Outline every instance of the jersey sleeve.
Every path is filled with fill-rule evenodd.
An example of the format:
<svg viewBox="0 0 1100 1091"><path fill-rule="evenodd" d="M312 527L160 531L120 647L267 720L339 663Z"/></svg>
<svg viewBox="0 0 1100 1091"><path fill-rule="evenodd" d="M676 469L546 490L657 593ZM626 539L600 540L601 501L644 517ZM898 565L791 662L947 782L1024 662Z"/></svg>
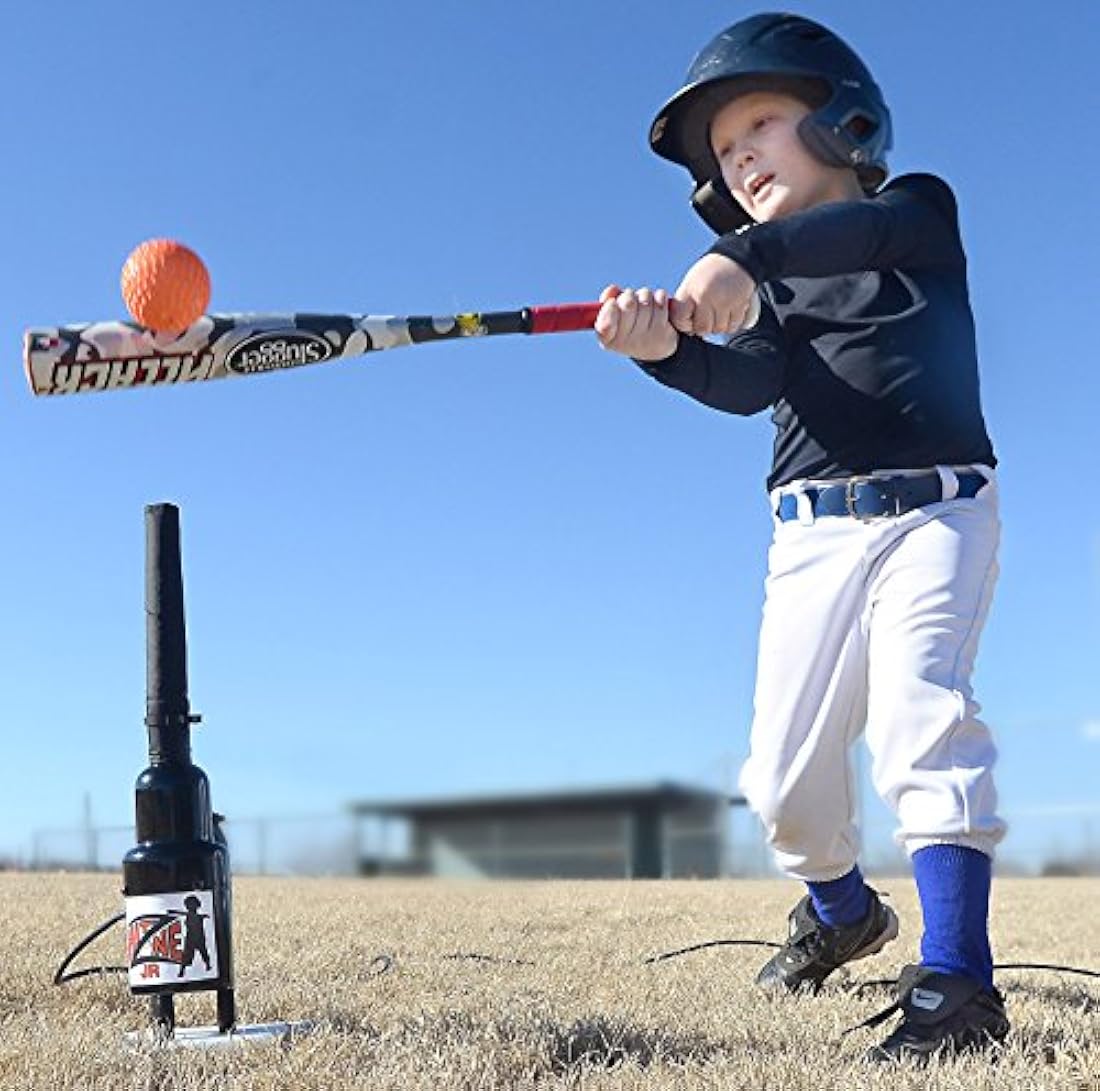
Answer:
<svg viewBox="0 0 1100 1091"><path fill-rule="evenodd" d="M965 265L965 256L960 239L956 201L948 184L933 175L917 174L898 177L872 198L826 204L775 221L753 224L718 239L710 251L737 261L758 284L783 277L823 277L873 270L933 268Z"/></svg>
<svg viewBox="0 0 1100 1091"><path fill-rule="evenodd" d="M745 416L754 414L772 405L780 395L786 366L783 336L776 318L769 305L762 301L760 319L752 329L736 332L725 345L682 334L677 349L672 356L659 362L635 361L646 372L664 385L677 390L714 409Z"/></svg>

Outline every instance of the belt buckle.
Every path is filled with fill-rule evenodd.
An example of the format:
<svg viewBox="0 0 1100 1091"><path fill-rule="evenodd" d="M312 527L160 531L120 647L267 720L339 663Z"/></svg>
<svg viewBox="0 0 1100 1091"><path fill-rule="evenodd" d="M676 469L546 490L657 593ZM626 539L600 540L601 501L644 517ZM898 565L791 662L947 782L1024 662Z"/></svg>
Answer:
<svg viewBox="0 0 1100 1091"><path fill-rule="evenodd" d="M877 479L869 475L862 475L847 479L844 484L844 499L846 512L852 518L860 522L867 523L882 517L881 515L860 513L856 508L856 489L861 485L871 484Z"/></svg>

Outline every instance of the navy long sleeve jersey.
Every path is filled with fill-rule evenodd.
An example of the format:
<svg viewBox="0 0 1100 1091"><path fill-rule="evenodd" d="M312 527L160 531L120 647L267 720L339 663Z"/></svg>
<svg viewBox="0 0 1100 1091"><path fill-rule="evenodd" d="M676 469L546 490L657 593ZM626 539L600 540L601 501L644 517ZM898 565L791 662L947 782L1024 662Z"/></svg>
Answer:
<svg viewBox="0 0 1100 1091"><path fill-rule="evenodd" d="M640 365L659 381L717 409L747 416L771 406L776 433L769 489L799 478L832 479L879 470L996 462L981 412L974 328L955 199L944 180L924 174L898 177L873 198L825 205L721 237L710 251L736 260L758 282L762 315L754 328L735 334L725 346L682 335L676 352L665 361Z"/></svg>

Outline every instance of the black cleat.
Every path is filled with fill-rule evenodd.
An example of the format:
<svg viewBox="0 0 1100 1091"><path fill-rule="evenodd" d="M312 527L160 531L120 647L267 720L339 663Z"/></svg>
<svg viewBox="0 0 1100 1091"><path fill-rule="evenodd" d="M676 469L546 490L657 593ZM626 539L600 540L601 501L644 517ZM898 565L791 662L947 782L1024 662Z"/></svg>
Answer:
<svg viewBox="0 0 1100 1091"><path fill-rule="evenodd" d="M988 992L979 981L964 976L940 973L921 966L906 966L898 978L896 1004L864 1025L875 1025L896 1010L902 1011L903 1021L880 1045L867 1052L865 1059L871 1062L898 1062L909 1058L923 1065L935 1057L948 1057L967 1052L975 1052L998 1047L1010 1028L1001 994L995 990Z"/></svg>
<svg viewBox="0 0 1100 1091"><path fill-rule="evenodd" d="M897 916L891 908L883 904L874 890L870 890L870 904L866 917L852 925L830 926L821 921L814 910L810 896L804 896L789 914L789 937L781 950L766 963L757 976L756 983L770 989L782 989L793 993L804 989L816 993L826 977L843 964L875 954L898 935L899 925Z"/></svg>

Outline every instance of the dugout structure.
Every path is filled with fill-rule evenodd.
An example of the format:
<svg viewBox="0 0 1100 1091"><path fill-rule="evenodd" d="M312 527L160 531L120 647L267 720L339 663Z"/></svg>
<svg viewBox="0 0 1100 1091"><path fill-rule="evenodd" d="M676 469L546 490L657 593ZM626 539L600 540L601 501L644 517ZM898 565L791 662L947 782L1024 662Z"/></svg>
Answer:
<svg viewBox="0 0 1100 1091"><path fill-rule="evenodd" d="M711 790L670 782L643 785L488 796L360 802L353 806L359 832L359 871L366 875L429 875L454 878L585 878L598 879L715 878L729 873L729 807L744 805L744 799Z"/></svg>

